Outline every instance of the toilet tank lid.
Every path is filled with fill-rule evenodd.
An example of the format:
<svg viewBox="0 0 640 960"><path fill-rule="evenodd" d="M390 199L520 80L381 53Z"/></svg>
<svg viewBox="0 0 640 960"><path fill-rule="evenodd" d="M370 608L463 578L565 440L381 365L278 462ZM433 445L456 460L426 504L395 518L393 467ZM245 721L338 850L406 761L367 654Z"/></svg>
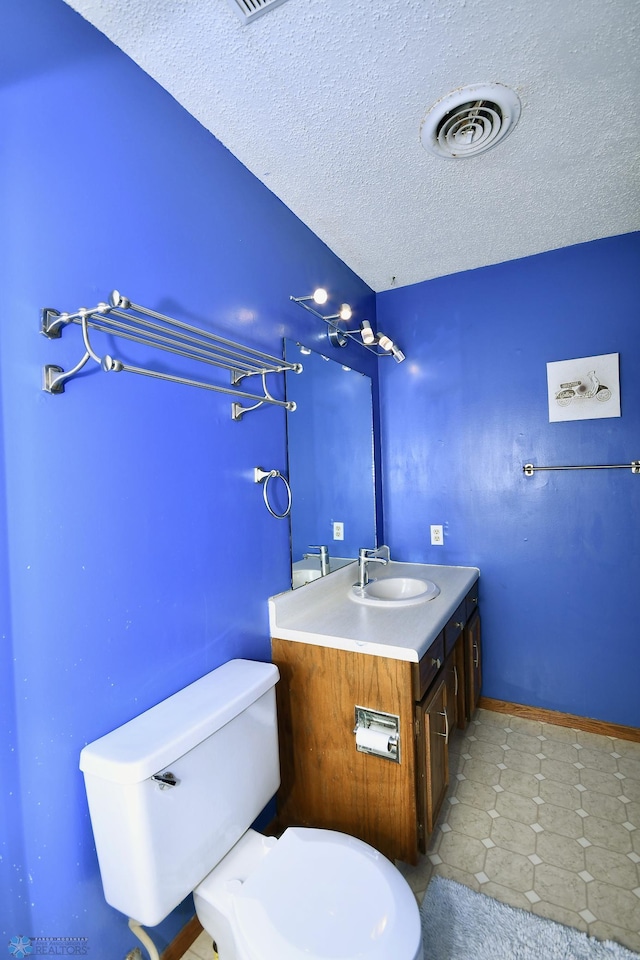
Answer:
<svg viewBox="0 0 640 960"><path fill-rule="evenodd" d="M280 675L275 664L237 659L226 663L106 735L84 747L80 755L80 768L84 773L121 784L138 783L161 771L222 727L275 685Z"/></svg>

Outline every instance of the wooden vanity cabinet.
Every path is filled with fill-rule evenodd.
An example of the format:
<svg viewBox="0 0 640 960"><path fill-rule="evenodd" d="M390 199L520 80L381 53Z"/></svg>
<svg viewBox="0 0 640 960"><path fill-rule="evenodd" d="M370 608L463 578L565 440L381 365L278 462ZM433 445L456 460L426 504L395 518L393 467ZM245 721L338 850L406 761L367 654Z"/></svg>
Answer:
<svg viewBox="0 0 640 960"><path fill-rule="evenodd" d="M412 691L412 666L410 662L272 638L272 658L280 670L280 680L276 687L280 745L281 786L278 795L278 826L315 826L341 831L365 840L390 858L415 863L418 847L418 828L416 782L416 754L414 746L414 701ZM401 734L400 763L355 750L355 706L374 709L398 716Z"/></svg>
<svg viewBox="0 0 640 960"><path fill-rule="evenodd" d="M339 830L364 840L392 859L416 864L419 852L424 852L446 794L449 781L448 742L456 727L465 727L478 701L481 678L480 620L477 609L477 583L418 663L277 638L272 638L272 659L281 672L276 689L280 743L281 785L278 795L278 826L313 826ZM355 750L356 705L399 717L400 733L400 762Z"/></svg>

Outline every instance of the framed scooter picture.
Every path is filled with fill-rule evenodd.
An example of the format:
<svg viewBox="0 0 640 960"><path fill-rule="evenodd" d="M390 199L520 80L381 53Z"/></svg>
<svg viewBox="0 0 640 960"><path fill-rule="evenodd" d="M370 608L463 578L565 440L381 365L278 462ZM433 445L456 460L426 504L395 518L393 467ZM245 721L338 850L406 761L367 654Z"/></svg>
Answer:
<svg viewBox="0 0 640 960"><path fill-rule="evenodd" d="M616 417L621 417L619 373L619 353L609 354L547 363L549 422Z"/></svg>

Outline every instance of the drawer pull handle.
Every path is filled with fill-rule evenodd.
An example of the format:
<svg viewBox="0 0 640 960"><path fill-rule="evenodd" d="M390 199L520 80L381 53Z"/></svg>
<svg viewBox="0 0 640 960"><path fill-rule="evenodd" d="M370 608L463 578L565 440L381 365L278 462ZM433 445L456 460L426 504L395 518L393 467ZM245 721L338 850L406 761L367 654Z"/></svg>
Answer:
<svg viewBox="0 0 640 960"><path fill-rule="evenodd" d="M435 668L439 670L441 666L441 662L440 658L432 658L432 663L437 667Z"/></svg>
<svg viewBox="0 0 640 960"><path fill-rule="evenodd" d="M448 715L446 710L443 711L439 711L439 714L444 717L445 723L445 732L443 733L438 732L438 736L439 735L445 738L445 743L448 744L449 738L449 728Z"/></svg>
<svg viewBox="0 0 640 960"><path fill-rule="evenodd" d="M455 622L455 626L461 630L462 630L464 626L464 622Z"/></svg>
<svg viewBox="0 0 640 960"><path fill-rule="evenodd" d="M454 695L457 696L458 692L458 674L457 665L455 664L453 665L455 682L454 691Z"/></svg>
<svg viewBox="0 0 640 960"><path fill-rule="evenodd" d="M474 655L474 667L478 667L479 662L478 655L478 647L476 642L474 641L473 645Z"/></svg>

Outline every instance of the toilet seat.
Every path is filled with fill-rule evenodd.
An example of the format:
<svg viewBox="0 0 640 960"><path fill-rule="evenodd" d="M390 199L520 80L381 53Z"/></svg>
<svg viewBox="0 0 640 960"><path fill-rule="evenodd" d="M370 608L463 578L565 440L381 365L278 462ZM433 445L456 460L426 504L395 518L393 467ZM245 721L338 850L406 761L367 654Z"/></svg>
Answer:
<svg viewBox="0 0 640 960"><path fill-rule="evenodd" d="M307 828L289 828L244 881L232 880L225 883L232 905L233 917L228 917L234 929L238 956L244 960L373 960L422 960L420 920L416 902L410 888L392 863L367 844L350 836L327 830ZM198 888L199 896L206 897L206 879Z"/></svg>

